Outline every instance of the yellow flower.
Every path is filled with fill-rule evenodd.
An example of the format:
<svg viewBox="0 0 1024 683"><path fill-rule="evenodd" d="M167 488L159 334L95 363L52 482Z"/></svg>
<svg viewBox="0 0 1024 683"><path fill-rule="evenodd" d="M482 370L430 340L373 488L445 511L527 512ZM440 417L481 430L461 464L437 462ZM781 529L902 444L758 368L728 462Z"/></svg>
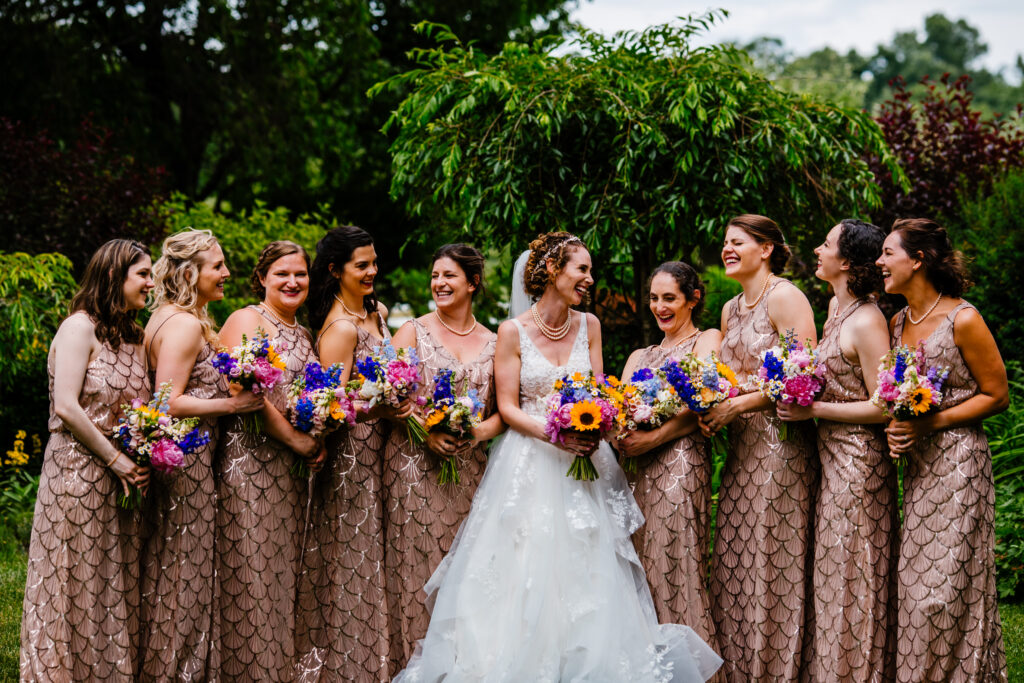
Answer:
<svg viewBox="0 0 1024 683"><path fill-rule="evenodd" d="M614 376L609 375L605 378L611 387L618 387L621 383L619 379Z"/></svg>
<svg viewBox="0 0 1024 683"><path fill-rule="evenodd" d="M572 375L571 380L574 382L581 382L585 380L584 376L579 372L577 372Z"/></svg>
<svg viewBox="0 0 1024 683"><path fill-rule="evenodd" d="M554 387L556 391L560 391L564 386L564 382L560 379L555 381Z"/></svg>
<svg viewBox="0 0 1024 683"><path fill-rule="evenodd" d="M719 362L715 365L721 377L725 378L732 386L737 386L738 384L736 376L732 369L724 363Z"/></svg>
<svg viewBox="0 0 1024 683"><path fill-rule="evenodd" d="M916 389L910 397L910 403L915 415L923 414L931 407L932 393L928 387L921 386Z"/></svg>
<svg viewBox="0 0 1024 683"><path fill-rule="evenodd" d="M425 420L425 426L428 430L439 424L444 419L445 415L444 411L438 410L432 410Z"/></svg>
<svg viewBox="0 0 1024 683"><path fill-rule="evenodd" d="M346 414L339 401L335 400L330 403L329 410L331 418L340 421L346 418Z"/></svg>
<svg viewBox="0 0 1024 683"><path fill-rule="evenodd" d="M571 426L578 431L588 431L598 429L601 423L601 409L596 403L589 401L582 401L573 405L570 412Z"/></svg>

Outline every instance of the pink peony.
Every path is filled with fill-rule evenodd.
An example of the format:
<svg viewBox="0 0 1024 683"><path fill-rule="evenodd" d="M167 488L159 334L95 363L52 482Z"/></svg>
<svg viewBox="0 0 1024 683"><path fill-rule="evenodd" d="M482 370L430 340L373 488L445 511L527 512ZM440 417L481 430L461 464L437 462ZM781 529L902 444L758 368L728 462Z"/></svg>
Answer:
<svg viewBox="0 0 1024 683"><path fill-rule="evenodd" d="M809 406L814 402L814 398L820 387L820 383L814 377L807 375L798 375L787 379L786 378L783 393L781 400L785 403L791 403L795 402L802 406Z"/></svg>
<svg viewBox="0 0 1024 683"><path fill-rule="evenodd" d="M386 380L397 388L402 388L411 387L418 384L419 376L416 367L402 360L395 360L388 363L386 375Z"/></svg>
<svg viewBox="0 0 1024 683"><path fill-rule="evenodd" d="M282 375L283 371L275 367L264 358L259 358L254 361L253 374L255 378L264 389L270 389L274 387Z"/></svg>
<svg viewBox="0 0 1024 683"><path fill-rule="evenodd" d="M150 461L153 467L164 473L169 473L176 469L184 466L184 455L180 448L172 441L166 438L158 441L152 445L151 450Z"/></svg>

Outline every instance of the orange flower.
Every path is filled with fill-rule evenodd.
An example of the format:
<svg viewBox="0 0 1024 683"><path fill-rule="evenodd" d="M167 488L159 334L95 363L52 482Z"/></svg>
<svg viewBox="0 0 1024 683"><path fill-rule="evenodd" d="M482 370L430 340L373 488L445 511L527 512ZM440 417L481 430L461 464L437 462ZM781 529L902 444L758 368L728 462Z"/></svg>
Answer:
<svg viewBox="0 0 1024 683"><path fill-rule="evenodd" d="M734 371L724 363L719 362L715 365L721 377L725 378L733 386L737 386L738 382Z"/></svg>
<svg viewBox="0 0 1024 683"><path fill-rule="evenodd" d="M428 430L439 424L445 418L445 413L440 410L432 410L427 417L425 421L425 426Z"/></svg>
<svg viewBox="0 0 1024 683"><path fill-rule="evenodd" d="M329 410L331 418L340 421L346 419L346 414L339 401L335 400L330 403Z"/></svg>

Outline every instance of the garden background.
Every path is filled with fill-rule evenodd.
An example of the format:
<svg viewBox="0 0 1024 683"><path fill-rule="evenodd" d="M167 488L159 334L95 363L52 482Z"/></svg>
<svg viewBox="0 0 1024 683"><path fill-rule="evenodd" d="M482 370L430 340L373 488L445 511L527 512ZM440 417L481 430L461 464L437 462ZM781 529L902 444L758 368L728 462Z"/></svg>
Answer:
<svg viewBox="0 0 1024 683"><path fill-rule="evenodd" d="M969 259L976 286L969 294L994 331L1011 376L1011 409L987 422L997 488L997 556L1000 602L1012 680L1024 680L1024 274L1024 129L1022 123L1024 60L1013 75L977 67L987 47L968 19L929 15L919 30L899 33L868 55L824 49L798 56L770 36L747 43L698 46L694 38L728 14L718 11L608 38L571 24L572 0L453 2L442 0L170 0L136 3L37 0L0 6L0 63L5 64L0 116L0 443L0 679L16 678L25 556L47 427L47 348L91 251L111 237L131 236L157 248L163 236L187 226L212 229L222 243L233 273L225 300L212 307L217 320L250 300L244 282L265 242L290 238L310 248L331 226L354 222L373 233L382 265L377 291L396 321L428 310L429 254L444 241L469 241L488 254L487 293L477 314L493 326L503 317L512 259L538 232L563 228L581 235L593 251L598 279L591 307L605 326L607 368L621 368L629 349L648 343L655 332L643 301L646 277L660 261L681 258L701 267L710 289L704 325L715 326L723 303L738 290L717 267L722 228L730 215L747 211L769 215L781 224L798 256L791 273L822 313L828 294L812 276L812 249L839 218L861 216L887 228L896 217L929 216L943 221Z"/></svg>

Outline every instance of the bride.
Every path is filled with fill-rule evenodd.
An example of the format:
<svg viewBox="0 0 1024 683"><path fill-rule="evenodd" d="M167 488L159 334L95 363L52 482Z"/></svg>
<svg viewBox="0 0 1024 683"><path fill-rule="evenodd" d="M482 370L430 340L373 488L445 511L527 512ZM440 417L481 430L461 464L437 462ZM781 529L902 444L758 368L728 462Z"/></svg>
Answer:
<svg viewBox="0 0 1024 683"><path fill-rule="evenodd" d="M609 447L582 436L567 438L563 446L549 443L544 433L544 399L560 376L577 372L602 372L600 325L595 316L574 311L593 284L590 255L579 238L562 232L541 235L517 261L513 284L513 318L499 326L495 364L497 407L511 429L494 447L471 509L448 554L424 588L434 602L428 632L395 682L472 681L650 681L706 681L722 661L687 625L658 625L647 582L629 537L644 521ZM600 477L591 483L565 476L575 454L590 454ZM528 295L537 301L527 309Z"/></svg>

